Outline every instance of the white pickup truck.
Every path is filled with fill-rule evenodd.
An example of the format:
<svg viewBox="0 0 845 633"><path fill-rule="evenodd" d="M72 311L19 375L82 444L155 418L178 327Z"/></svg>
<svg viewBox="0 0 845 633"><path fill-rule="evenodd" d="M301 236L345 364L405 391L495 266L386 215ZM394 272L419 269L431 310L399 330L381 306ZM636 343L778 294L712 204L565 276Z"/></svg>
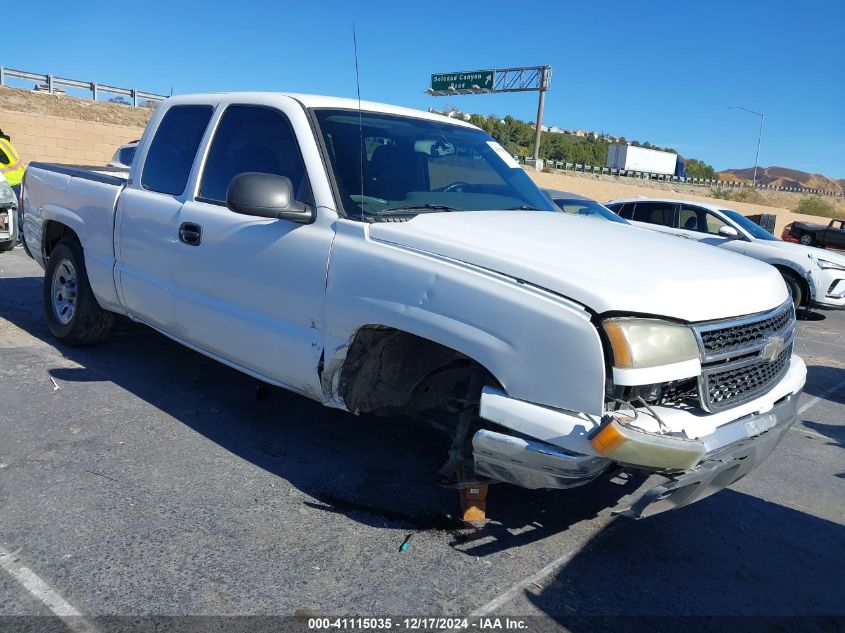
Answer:
<svg viewBox="0 0 845 633"><path fill-rule="evenodd" d="M637 518L686 504L731 484L765 459L793 422L807 369L793 353L794 311L785 284L774 268L741 256L622 224L587 222L559 211L490 135L462 121L388 105L296 94L234 93L170 98L157 109L143 134L129 175L97 169L32 163L23 186L23 226L28 250L45 269L44 304L49 329L63 344L92 344L107 335L115 313L148 325L179 342L257 378L351 412L418 415L447 424L454 438L441 475L507 482L528 488L566 488L586 483L624 467L666 477L621 512Z"/></svg>

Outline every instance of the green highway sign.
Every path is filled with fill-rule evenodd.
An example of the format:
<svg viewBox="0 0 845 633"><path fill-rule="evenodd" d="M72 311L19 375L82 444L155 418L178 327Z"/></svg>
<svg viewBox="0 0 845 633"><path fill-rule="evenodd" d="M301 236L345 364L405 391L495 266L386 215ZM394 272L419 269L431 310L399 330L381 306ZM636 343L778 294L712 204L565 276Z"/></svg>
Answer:
<svg viewBox="0 0 845 633"><path fill-rule="evenodd" d="M435 92L458 91L489 90L493 90L495 83L495 70L481 70L477 71L458 72L435 74L431 75L431 90Z"/></svg>

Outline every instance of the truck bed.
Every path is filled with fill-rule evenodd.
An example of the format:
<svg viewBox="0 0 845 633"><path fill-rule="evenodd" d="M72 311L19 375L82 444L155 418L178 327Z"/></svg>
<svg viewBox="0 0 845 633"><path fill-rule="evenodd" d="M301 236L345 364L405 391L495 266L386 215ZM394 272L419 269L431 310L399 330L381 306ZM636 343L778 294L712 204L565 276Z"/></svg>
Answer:
<svg viewBox="0 0 845 633"><path fill-rule="evenodd" d="M123 185L128 181L129 175L129 169L106 166L80 165L73 165L39 162L31 162L28 167L30 169L35 168L66 175L75 178L80 178L108 184Z"/></svg>
<svg viewBox="0 0 845 633"><path fill-rule="evenodd" d="M114 310L119 309L113 274L115 254L113 241L116 203L129 178L128 170L103 166L80 166L32 162L28 167L26 176L23 233L28 250L41 266L45 267L44 255L58 238L51 228L51 223L69 228L85 246L85 262L91 287L101 306Z"/></svg>

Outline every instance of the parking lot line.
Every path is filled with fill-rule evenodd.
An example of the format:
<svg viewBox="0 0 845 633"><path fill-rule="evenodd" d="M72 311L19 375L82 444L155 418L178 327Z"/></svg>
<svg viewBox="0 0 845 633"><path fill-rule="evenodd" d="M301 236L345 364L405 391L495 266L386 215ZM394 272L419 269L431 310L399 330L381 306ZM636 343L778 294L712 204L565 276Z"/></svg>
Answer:
<svg viewBox="0 0 845 633"><path fill-rule="evenodd" d="M845 388L845 380L842 380L823 392L819 395L812 398L798 409L797 414L800 415L817 404L821 399L826 399L831 395Z"/></svg>
<svg viewBox="0 0 845 633"><path fill-rule="evenodd" d="M523 591L534 585L540 586L569 563L572 558L583 553L587 547L593 547L597 542L602 541L612 533L614 526L619 524L618 519L599 532L598 536L594 536L584 547L577 548L561 556L526 578L514 585L471 613L469 617L480 617L492 614L502 606L518 596Z"/></svg>
<svg viewBox="0 0 845 633"><path fill-rule="evenodd" d="M822 343L827 346L831 346L845 349L845 345L830 342L826 341L820 341L820 340L803 337L794 337L798 340L813 343Z"/></svg>
<svg viewBox="0 0 845 633"><path fill-rule="evenodd" d="M0 566L20 583L28 593L46 606L67 625L69 629L77 633L99 633L99 630L42 579L28 568L17 563L14 555L0 545Z"/></svg>

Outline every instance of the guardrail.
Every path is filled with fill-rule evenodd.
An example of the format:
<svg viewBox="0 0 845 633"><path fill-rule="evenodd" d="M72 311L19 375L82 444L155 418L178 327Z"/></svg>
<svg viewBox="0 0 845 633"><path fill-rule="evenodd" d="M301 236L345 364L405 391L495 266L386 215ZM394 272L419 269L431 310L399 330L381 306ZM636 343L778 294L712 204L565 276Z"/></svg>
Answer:
<svg viewBox="0 0 845 633"><path fill-rule="evenodd" d="M92 99L96 101L100 92L121 96L130 97L132 106L139 107L139 101L163 101L167 96L139 91L133 88L123 88L79 80L56 77L50 74L44 74L7 68L0 65L0 85L6 85L6 78L13 78L36 81L36 89L42 86L46 92L53 94L57 87L65 87L89 90L92 94Z"/></svg>
<svg viewBox="0 0 845 633"><path fill-rule="evenodd" d="M791 192L838 197L845 197L845 193L816 189L776 186L761 184L754 185L742 182L716 179L704 179L646 172L619 169L559 161L546 160L545 165L556 169L606 175L676 183L710 187L715 186L728 189L744 189L742 188ZM531 157L521 156L515 156L518 162L523 165Z"/></svg>

